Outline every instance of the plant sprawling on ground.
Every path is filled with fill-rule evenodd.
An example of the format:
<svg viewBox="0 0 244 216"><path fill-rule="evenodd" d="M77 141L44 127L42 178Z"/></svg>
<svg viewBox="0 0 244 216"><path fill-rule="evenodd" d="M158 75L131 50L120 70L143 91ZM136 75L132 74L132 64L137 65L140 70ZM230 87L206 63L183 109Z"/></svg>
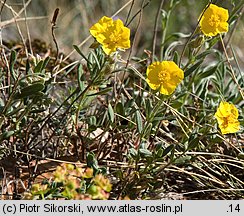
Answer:
<svg viewBox="0 0 244 216"><path fill-rule="evenodd" d="M7 20L0 20L1 57L0 62L1 95L0 100L0 157L1 199L244 199L244 193L244 73L244 57L243 46L237 43L243 21L244 1L233 0L220 3L216 1L203 1L199 4L191 0L149 1L142 0L138 1L130 0L124 2L114 15L101 13L107 7L116 8L115 1L100 1L96 3L81 3L88 11L93 11L93 17L86 15L89 25L81 27L89 34L83 41L78 42L65 53L59 38L62 37L69 41L69 35L82 26L76 26L66 32L58 31L61 25L59 8L52 8L54 12L48 33L52 40L52 46L41 39L32 38L33 31L39 31L38 26L30 30L29 22L34 21L36 17L28 17L28 6L32 1L23 1L20 11L7 1L2 1L0 13ZM10 23L15 24L20 40L10 41L7 34ZM69 6L73 6L73 15L77 9L70 1ZM45 7L36 0L36 7ZM194 9L194 14L189 14L189 8ZM12 15L11 19L6 11L10 11Z"/></svg>

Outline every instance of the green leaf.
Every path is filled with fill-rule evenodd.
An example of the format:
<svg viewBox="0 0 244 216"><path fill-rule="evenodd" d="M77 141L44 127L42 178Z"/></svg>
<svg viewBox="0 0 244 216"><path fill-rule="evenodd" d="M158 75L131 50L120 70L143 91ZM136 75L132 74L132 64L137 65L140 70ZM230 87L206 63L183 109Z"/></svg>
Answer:
<svg viewBox="0 0 244 216"><path fill-rule="evenodd" d="M114 112L112 107L110 103L108 105L108 113L109 119L113 124L114 120Z"/></svg>
<svg viewBox="0 0 244 216"><path fill-rule="evenodd" d="M98 171L99 168L97 159L95 157L94 153L90 153L90 151L87 155L87 166L94 169L96 171Z"/></svg>
<svg viewBox="0 0 244 216"><path fill-rule="evenodd" d="M206 82L202 84L202 90L200 95L199 93L199 97L203 99L204 101L207 97L207 95L209 91L208 90L209 82L211 81L207 80Z"/></svg>
<svg viewBox="0 0 244 216"><path fill-rule="evenodd" d="M204 37L201 35L197 37L190 41L189 46L190 47L195 49L201 46L204 42Z"/></svg>
<svg viewBox="0 0 244 216"><path fill-rule="evenodd" d="M174 148L174 145L171 145L167 147L163 152L162 157L166 156L167 154L173 150L174 150L175 146Z"/></svg>
<svg viewBox="0 0 244 216"><path fill-rule="evenodd" d="M218 51L214 49L209 49L211 50L207 50L203 52L197 56L196 55L196 60L200 60L206 57L207 55L215 53L218 53Z"/></svg>
<svg viewBox="0 0 244 216"><path fill-rule="evenodd" d="M88 64L92 64L91 63L88 59L81 51L78 46L74 45L73 44L74 49L85 59Z"/></svg>
<svg viewBox="0 0 244 216"><path fill-rule="evenodd" d="M117 113L121 115L124 116L124 107L122 103L120 102L118 103L117 104L115 108L116 112Z"/></svg>
<svg viewBox="0 0 244 216"><path fill-rule="evenodd" d="M102 95L106 94L107 92L111 92L112 88L113 87L109 87L107 88L106 88L98 92L92 94L88 94L87 96L91 96Z"/></svg>
<svg viewBox="0 0 244 216"><path fill-rule="evenodd" d="M199 138L197 133L192 133L189 138L187 150L191 150L195 148L196 148L199 143Z"/></svg>
<svg viewBox="0 0 244 216"><path fill-rule="evenodd" d="M163 145L163 143L161 142L159 142L155 144L156 150L157 151L161 149L162 149Z"/></svg>
<svg viewBox="0 0 244 216"><path fill-rule="evenodd" d="M25 80L20 80L19 82L19 86L22 88L27 87L28 86L28 82Z"/></svg>
<svg viewBox="0 0 244 216"><path fill-rule="evenodd" d="M146 114L146 118L149 122L151 116L153 107L151 99L146 99L146 109L145 110Z"/></svg>
<svg viewBox="0 0 244 216"><path fill-rule="evenodd" d="M14 96L15 99L20 99L22 98L31 96L43 90L45 87L41 82L37 82L37 83L32 84L20 90L22 91L20 93L16 93Z"/></svg>
<svg viewBox="0 0 244 216"><path fill-rule="evenodd" d="M141 134L141 133L143 129L142 120L140 112L137 110L135 114L136 115L136 119L137 129L140 134Z"/></svg>
<svg viewBox="0 0 244 216"><path fill-rule="evenodd" d="M156 156L157 158L161 158L163 154L163 149L162 148L160 149L156 152Z"/></svg>
<svg viewBox="0 0 244 216"><path fill-rule="evenodd" d="M206 84L208 84L208 80L207 79L203 79L205 80L202 80L200 84L196 89L194 93L195 95L200 96L204 90L205 93L206 89L205 86L206 88Z"/></svg>
<svg viewBox="0 0 244 216"><path fill-rule="evenodd" d="M3 133L2 133L0 137L0 140L3 140L8 138L12 136L15 132L13 131L7 131Z"/></svg>
<svg viewBox="0 0 244 216"><path fill-rule="evenodd" d="M129 154L134 158L138 157L137 156L137 152L134 148L130 148L128 151Z"/></svg>
<svg viewBox="0 0 244 216"><path fill-rule="evenodd" d="M16 62L17 58L16 52L13 50L11 51L10 60L10 72L12 76L16 81L17 77L14 71L14 66Z"/></svg>
<svg viewBox="0 0 244 216"><path fill-rule="evenodd" d="M31 69L31 66L28 58L27 57L25 70L26 74L28 74L30 69Z"/></svg>
<svg viewBox="0 0 244 216"><path fill-rule="evenodd" d="M173 57L173 61L178 65L179 61L179 55L177 51L174 51Z"/></svg>
<svg viewBox="0 0 244 216"><path fill-rule="evenodd" d="M199 74L197 78L200 80L201 80L214 74L217 70L217 67L219 66L214 66L212 67L211 67L204 71Z"/></svg>
<svg viewBox="0 0 244 216"><path fill-rule="evenodd" d="M43 61L42 61L38 62L38 63L34 69L34 73L40 73L42 69L43 63Z"/></svg>
<svg viewBox="0 0 244 216"><path fill-rule="evenodd" d="M144 149L139 149L139 153L144 157L151 157L152 156L152 152L148 151L150 150Z"/></svg>
<svg viewBox="0 0 244 216"><path fill-rule="evenodd" d="M171 35L178 38L187 38L191 36L191 33L187 34L185 34L180 32L176 32Z"/></svg>
<svg viewBox="0 0 244 216"><path fill-rule="evenodd" d="M101 66L97 56L96 53L95 54L92 50L91 54L92 54L94 61L95 59L96 65L98 68L98 70L101 70Z"/></svg>
<svg viewBox="0 0 244 216"><path fill-rule="evenodd" d="M26 94L32 94L43 90L45 87L43 84L44 83L38 82L33 84L32 84L22 89L21 88L21 93Z"/></svg>
<svg viewBox="0 0 244 216"><path fill-rule="evenodd" d="M10 66L13 67L16 62L17 58L16 51L12 50L11 52L10 59Z"/></svg>
<svg viewBox="0 0 244 216"><path fill-rule="evenodd" d="M150 123L149 122L145 128L144 126L143 133L144 137L150 136L151 135L152 127L153 126L151 122Z"/></svg>
<svg viewBox="0 0 244 216"><path fill-rule="evenodd" d="M96 116L90 116L90 118L88 120L89 125L97 125L97 121Z"/></svg>
<svg viewBox="0 0 244 216"><path fill-rule="evenodd" d="M239 153L237 157L240 159L244 160L244 153Z"/></svg>
<svg viewBox="0 0 244 216"><path fill-rule="evenodd" d="M37 101L45 95L45 93L41 92L38 92L34 93L35 94L28 96L31 98L37 99L35 100Z"/></svg>
<svg viewBox="0 0 244 216"><path fill-rule="evenodd" d="M47 56L43 62L42 66L42 70L46 68L48 63L50 59L49 55L48 58Z"/></svg>
<svg viewBox="0 0 244 216"><path fill-rule="evenodd" d="M182 101L174 100L171 105L173 108L178 109L182 107L183 102Z"/></svg>
<svg viewBox="0 0 244 216"><path fill-rule="evenodd" d="M200 66L203 62L203 60L199 60L201 61L198 61L193 65L185 71L184 76L187 77L188 76L200 67Z"/></svg>
<svg viewBox="0 0 244 216"><path fill-rule="evenodd" d="M40 113L45 111L47 109L42 108L40 109L31 110L30 113Z"/></svg>
<svg viewBox="0 0 244 216"><path fill-rule="evenodd" d="M165 51L165 55L164 53L165 58L169 58L171 53L171 51L172 53L174 49L178 46L182 44L182 42L180 41L177 41L173 42L169 45Z"/></svg>
<svg viewBox="0 0 244 216"><path fill-rule="evenodd" d="M77 81L78 79L78 84L81 92L82 91L84 90L84 82L82 81L82 77L84 73L83 66L81 63L78 67L77 73L78 77Z"/></svg>
<svg viewBox="0 0 244 216"><path fill-rule="evenodd" d="M178 165L183 165L190 162L191 158L191 156L182 156L184 157L180 157L176 159L174 163Z"/></svg>
<svg viewBox="0 0 244 216"><path fill-rule="evenodd" d="M145 80L145 76L142 75L139 71L140 70L135 69L137 68L131 67L123 70L126 72L129 72L133 74L135 74L140 78L145 81L146 79Z"/></svg>
<svg viewBox="0 0 244 216"><path fill-rule="evenodd" d="M175 149L174 147L170 153L170 159L171 161L174 160L175 153Z"/></svg>
<svg viewBox="0 0 244 216"><path fill-rule="evenodd" d="M212 38L209 42L209 48L213 47L219 40L219 37L216 37Z"/></svg>

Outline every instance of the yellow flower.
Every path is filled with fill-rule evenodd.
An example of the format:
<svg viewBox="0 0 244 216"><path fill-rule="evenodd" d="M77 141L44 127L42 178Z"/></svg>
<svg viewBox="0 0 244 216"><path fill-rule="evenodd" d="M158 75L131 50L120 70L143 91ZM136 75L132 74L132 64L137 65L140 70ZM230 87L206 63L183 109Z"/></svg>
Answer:
<svg viewBox="0 0 244 216"><path fill-rule="evenodd" d="M213 4L210 4L210 5L206 10L203 15L200 21L200 27L202 32L207 36L214 36L220 33L227 32L228 32L228 23L227 21L229 17L228 10L217 6Z"/></svg>
<svg viewBox="0 0 244 216"><path fill-rule="evenodd" d="M113 52L115 52L117 48L127 49L130 48L130 29L124 26L123 22L119 19L114 21L113 19L108 17L104 16L95 24L90 28L90 31L91 35L95 37L97 41L101 44L103 49L105 53L109 55Z"/></svg>
<svg viewBox="0 0 244 216"><path fill-rule="evenodd" d="M151 88L155 90L158 88L161 94L169 95L173 93L179 83L183 80L184 76L184 72L172 61L163 61L161 62L155 62L148 66L147 71L146 70L147 77L146 81Z"/></svg>
<svg viewBox="0 0 244 216"><path fill-rule="evenodd" d="M240 130L240 124L238 120L238 110L234 105L227 102L221 102L214 116L217 120L222 134L234 133Z"/></svg>

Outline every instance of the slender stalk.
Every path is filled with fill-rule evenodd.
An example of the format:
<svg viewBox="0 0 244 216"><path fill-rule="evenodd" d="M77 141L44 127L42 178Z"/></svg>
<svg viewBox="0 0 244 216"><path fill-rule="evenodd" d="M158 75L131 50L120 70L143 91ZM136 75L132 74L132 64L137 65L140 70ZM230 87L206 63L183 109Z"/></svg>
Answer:
<svg viewBox="0 0 244 216"><path fill-rule="evenodd" d="M168 27L169 21L170 18L173 5L173 1L171 0L170 4L170 8L167 14L166 19L165 25L164 27L162 36L161 41L160 55L160 59L161 61L163 60L163 56L165 41L166 36Z"/></svg>
<svg viewBox="0 0 244 216"><path fill-rule="evenodd" d="M151 61L153 62L154 60L156 47L157 35L158 27L158 23L160 15L160 13L164 3L164 0L161 0L161 2L157 12L155 21L154 26L153 42L152 55Z"/></svg>
<svg viewBox="0 0 244 216"><path fill-rule="evenodd" d="M231 74L233 80L236 84L241 95L244 100L244 93L240 85L239 84L237 79L233 68L230 62L226 49L225 45L223 41L223 39L221 35L221 34L219 35L220 39L224 52L224 53L226 57L227 63L228 63Z"/></svg>
<svg viewBox="0 0 244 216"><path fill-rule="evenodd" d="M126 18L125 25L127 25L127 23L131 14L135 1L136 0L133 0L130 7L128 14Z"/></svg>
<svg viewBox="0 0 244 216"><path fill-rule="evenodd" d="M197 24L194 30L187 41L186 42L183 48L180 58L179 63L179 68L181 65L182 59L186 50L187 47L189 43L192 39L196 32L197 32L200 21L204 13L210 5L211 3L210 1L207 6L206 6L198 20Z"/></svg>

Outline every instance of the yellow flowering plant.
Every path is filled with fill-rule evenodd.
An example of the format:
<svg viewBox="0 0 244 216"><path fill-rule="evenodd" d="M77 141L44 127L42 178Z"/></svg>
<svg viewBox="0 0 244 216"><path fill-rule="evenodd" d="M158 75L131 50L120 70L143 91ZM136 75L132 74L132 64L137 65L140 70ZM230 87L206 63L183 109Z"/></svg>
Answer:
<svg viewBox="0 0 244 216"><path fill-rule="evenodd" d="M244 106L243 63L244 47L241 40L243 32L239 30L244 21L241 16L244 0L218 1L186 1L180 0L158 1L77 1L62 0L59 5L64 19L58 17L58 8L54 12L51 24L51 32L46 33L40 29L32 28L26 42L12 34L14 41L9 41L9 32L15 32L16 25L8 25L23 5L18 7L11 18L6 11L1 14L4 21L0 24L3 28L0 68L1 77L0 118L0 176L5 177L1 184L1 199L44 199L48 200L81 199L122 199L126 197L133 200L168 199L244 199L244 165ZM26 25L20 25L18 31L21 35L29 31ZM48 24L36 25L37 19L26 23L32 27L48 26ZM51 36L53 43L46 43L43 39ZM31 38L41 32L42 39ZM9 5L3 1L2 8ZM209 192L198 193L202 189ZM44 15L50 12L50 6ZM47 4L43 4L43 10Z"/></svg>
<svg viewBox="0 0 244 216"><path fill-rule="evenodd" d="M90 28L90 32L92 36L96 38L96 39L102 46L103 51L107 54L109 55L114 52L119 48L122 49L126 49L130 48L130 29L124 26L123 22L119 19L115 20L106 16L103 16L99 21Z"/></svg>
<svg viewBox="0 0 244 216"><path fill-rule="evenodd" d="M239 129L240 131L240 124L238 120L238 110L234 105L224 101L222 101L219 106L215 115L214 115L218 122L218 124L222 134L236 133Z"/></svg>
<svg viewBox="0 0 244 216"><path fill-rule="evenodd" d="M228 25L229 27L228 21L227 23L229 17L228 10L221 7L219 7L213 4L210 4L209 6L204 12L201 17L200 22L200 28L204 35L209 36L215 36L220 33L228 32Z"/></svg>
<svg viewBox="0 0 244 216"><path fill-rule="evenodd" d="M164 61L160 62L155 62L148 66L146 73L147 75L146 81L150 87L154 90L160 89L159 90L162 95L163 94L168 95L172 94L180 82L183 80L184 76L184 72L172 61Z"/></svg>

